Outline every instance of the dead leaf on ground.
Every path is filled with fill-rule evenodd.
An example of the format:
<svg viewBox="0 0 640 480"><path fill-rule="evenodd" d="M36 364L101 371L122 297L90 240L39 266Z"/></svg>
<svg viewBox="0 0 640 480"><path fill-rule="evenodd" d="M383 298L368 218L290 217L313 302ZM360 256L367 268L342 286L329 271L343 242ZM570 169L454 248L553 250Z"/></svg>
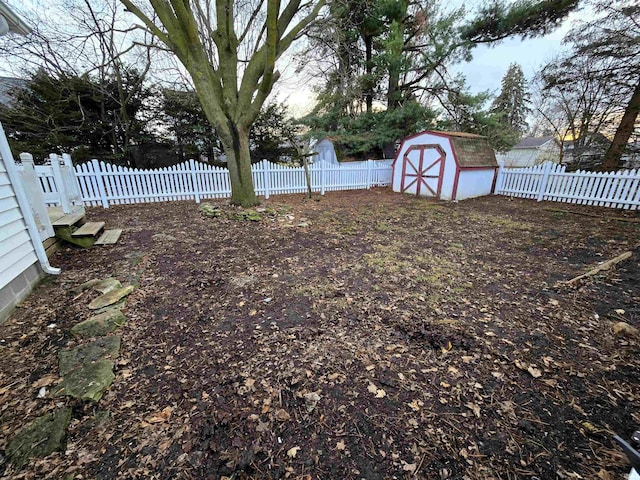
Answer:
<svg viewBox="0 0 640 480"><path fill-rule="evenodd" d="M40 388L45 386L49 386L56 382L59 378L57 375L49 374L48 374L34 382L31 386L34 388Z"/></svg>
<svg viewBox="0 0 640 480"><path fill-rule="evenodd" d="M163 410L145 418L145 422L152 424L157 423L161 423L169 421L172 415L173 408L168 406L163 409Z"/></svg>
<svg viewBox="0 0 640 480"><path fill-rule="evenodd" d="M294 447L293 447L287 451L287 456L290 458L295 458L298 452L301 448L302 447L296 446Z"/></svg>

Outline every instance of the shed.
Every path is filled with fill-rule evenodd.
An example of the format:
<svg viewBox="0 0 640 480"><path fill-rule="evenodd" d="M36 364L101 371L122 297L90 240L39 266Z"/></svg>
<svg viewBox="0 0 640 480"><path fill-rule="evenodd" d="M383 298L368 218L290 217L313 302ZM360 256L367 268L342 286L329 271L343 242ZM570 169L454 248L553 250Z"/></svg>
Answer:
<svg viewBox="0 0 640 480"><path fill-rule="evenodd" d="M486 137L461 132L425 131L403 139L393 163L392 181L393 191L448 200L460 200L485 195L492 193L498 170L498 166L493 149L489 145Z"/></svg>
<svg viewBox="0 0 640 480"><path fill-rule="evenodd" d="M560 158L560 144L554 136L546 136L542 137L525 137L509 151L496 154L497 160L503 162L505 167L525 167L534 166L549 161L559 164Z"/></svg>
<svg viewBox="0 0 640 480"><path fill-rule="evenodd" d="M331 164L339 164L333 142L328 138L324 138L316 143L313 149L317 154L313 156L313 164L322 161Z"/></svg>

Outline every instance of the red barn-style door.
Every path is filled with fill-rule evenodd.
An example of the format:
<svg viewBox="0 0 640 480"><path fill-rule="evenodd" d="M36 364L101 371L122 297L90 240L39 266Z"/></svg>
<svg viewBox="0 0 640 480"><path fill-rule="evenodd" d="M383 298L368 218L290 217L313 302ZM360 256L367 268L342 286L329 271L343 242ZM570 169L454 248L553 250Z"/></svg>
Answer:
<svg viewBox="0 0 640 480"><path fill-rule="evenodd" d="M441 192L445 161L446 154L438 144L427 144L425 145L414 145L408 148L403 157L402 164L401 192L425 196L439 197Z"/></svg>

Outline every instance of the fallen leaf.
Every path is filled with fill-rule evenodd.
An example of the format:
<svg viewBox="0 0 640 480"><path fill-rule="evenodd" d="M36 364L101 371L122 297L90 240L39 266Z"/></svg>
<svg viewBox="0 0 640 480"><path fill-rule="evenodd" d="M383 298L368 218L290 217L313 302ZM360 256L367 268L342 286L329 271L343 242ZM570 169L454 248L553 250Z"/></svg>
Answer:
<svg viewBox="0 0 640 480"><path fill-rule="evenodd" d="M291 418L287 411L283 409L280 409L275 412L275 418L279 421L283 421L281 422L287 421Z"/></svg>
<svg viewBox="0 0 640 480"><path fill-rule="evenodd" d="M344 451L346 447L344 441L339 441L338 443L337 441L336 448L337 450Z"/></svg>
<svg viewBox="0 0 640 480"><path fill-rule="evenodd" d="M480 414L481 410L479 406L476 404L470 402L464 405L471 410L473 410L472 411L476 417L480 418Z"/></svg>
<svg viewBox="0 0 640 480"><path fill-rule="evenodd" d="M173 411L172 407L165 407L163 410L144 419L146 422L151 424L167 422L171 417Z"/></svg>
<svg viewBox="0 0 640 480"><path fill-rule="evenodd" d="M371 394L376 394L378 390L378 389L374 384L370 383L367 388L368 392L373 393Z"/></svg>
<svg viewBox="0 0 640 480"><path fill-rule="evenodd" d="M382 389L378 389L377 394L376 392L375 398L384 398L386 396L386 392Z"/></svg>
<svg viewBox="0 0 640 480"><path fill-rule="evenodd" d="M413 473L415 472L417 468L417 464L416 463L412 463L410 464L405 462L403 466L403 470L408 472Z"/></svg>
<svg viewBox="0 0 640 480"><path fill-rule="evenodd" d="M529 366L527 369L527 370L534 378L538 378L542 376L542 372L540 369L536 368L533 366Z"/></svg>
<svg viewBox="0 0 640 480"><path fill-rule="evenodd" d="M32 382L32 387L36 388L40 388L45 386L49 386L58 380L58 376L52 374L48 374L33 383Z"/></svg>
<svg viewBox="0 0 640 480"><path fill-rule="evenodd" d="M296 446L294 447L293 447L287 451L287 456L290 458L295 458L298 452L301 448L302 447Z"/></svg>
<svg viewBox="0 0 640 480"><path fill-rule="evenodd" d="M263 422L259 421L258 425L256 427L256 431L260 433L264 432L269 430L269 422Z"/></svg>

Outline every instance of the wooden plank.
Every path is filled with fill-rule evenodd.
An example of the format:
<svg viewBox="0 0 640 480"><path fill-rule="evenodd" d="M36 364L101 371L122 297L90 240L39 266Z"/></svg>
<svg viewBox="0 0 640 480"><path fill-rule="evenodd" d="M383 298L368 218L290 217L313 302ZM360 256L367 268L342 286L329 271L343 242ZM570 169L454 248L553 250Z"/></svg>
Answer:
<svg viewBox="0 0 640 480"><path fill-rule="evenodd" d="M50 247L50 246L58 241L58 238L56 237L51 237L47 239L45 239L42 243L44 248L46 249Z"/></svg>
<svg viewBox="0 0 640 480"><path fill-rule="evenodd" d="M115 244L119 239L122 233L123 229L113 229L109 230L106 230L102 235L95 243L95 245L100 245Z"/></svg>
<svg viewBox="0 0 640 480"><path fill-rule="evenodd" d="M68 227L76 224L80 222L84 219L84 213L71 213L60 218L52 222L53 227Z"/></svg>
<svg viewBox="0 0 640 480"><path fill-rule="evenodd" d="M104 228L105 222L86 222L83 226L71 233L71 237L95 236Z"/></svg>

